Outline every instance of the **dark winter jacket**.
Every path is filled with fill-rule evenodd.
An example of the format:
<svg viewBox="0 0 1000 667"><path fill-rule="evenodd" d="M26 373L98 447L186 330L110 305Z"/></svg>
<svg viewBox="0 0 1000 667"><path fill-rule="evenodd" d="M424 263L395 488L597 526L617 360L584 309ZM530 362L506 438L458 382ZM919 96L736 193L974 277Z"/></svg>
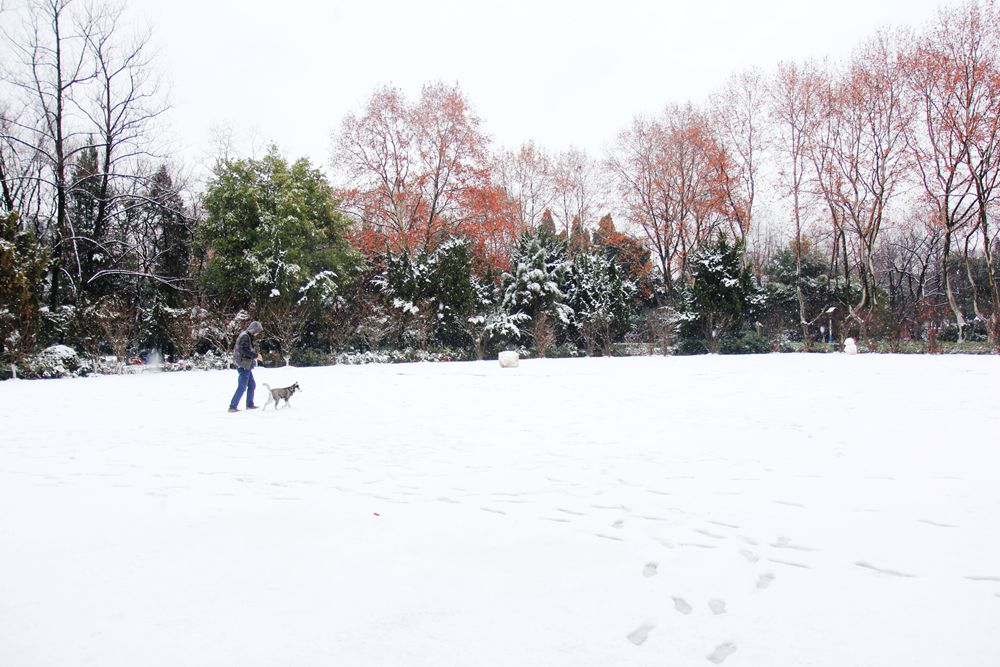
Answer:
<svg viewBox="0 0 1000 667"><path fill-rule="evenodd" d="M233 352L233 363L240 368L247 370L252 369L256 364L257 353L253 345L253 336L248 330L244 330L238 337Z"/></svg>

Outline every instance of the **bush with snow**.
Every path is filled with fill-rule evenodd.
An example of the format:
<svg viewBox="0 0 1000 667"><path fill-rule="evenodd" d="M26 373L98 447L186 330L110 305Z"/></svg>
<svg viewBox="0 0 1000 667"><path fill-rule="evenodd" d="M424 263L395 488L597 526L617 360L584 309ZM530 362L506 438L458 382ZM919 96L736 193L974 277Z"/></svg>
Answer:
<svg viewBox="0 0 1000 667"><path fill-rule="evenodd" d="M92 366L88 361L81 359L76 350L66 345L53 345L34 355L30 356L25 359L23 368L19 368L20 375L25 378L61 378L88 375L92 370Z"/></svg>

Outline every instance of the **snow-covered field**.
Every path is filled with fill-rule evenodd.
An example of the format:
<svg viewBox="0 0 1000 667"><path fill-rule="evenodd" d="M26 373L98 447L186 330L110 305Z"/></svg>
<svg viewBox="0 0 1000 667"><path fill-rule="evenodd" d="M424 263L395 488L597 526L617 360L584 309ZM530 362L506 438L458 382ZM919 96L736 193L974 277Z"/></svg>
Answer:
<svg viewBox="0 0 1000 667"><path fill-rule="evenodd" d="M0 383L0 666L49 666L580 665L927 666L996 667L1000 662L1000 357L784 355L772 356L528 361L509 371L494 362L258 370L256 379L279 387L297 380L305 391L279 412L226 413L235 371Z"/></svg>

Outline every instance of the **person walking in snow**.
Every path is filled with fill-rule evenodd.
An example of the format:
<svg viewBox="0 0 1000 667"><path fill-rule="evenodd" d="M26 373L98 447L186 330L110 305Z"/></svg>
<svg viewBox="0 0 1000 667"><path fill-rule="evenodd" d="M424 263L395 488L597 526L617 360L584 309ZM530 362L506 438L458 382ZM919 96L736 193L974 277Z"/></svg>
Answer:
<svg viewBox="0 0 1000 667"><path fill-rule="evenodd" d="M263 325L258 321L252 321L248 327L238 337L234 346L233 355L233 363L237 366L238 376L238 385L229 406L230 413L239 411L238 404L245 391L246 393L246 408L250 410L258 408L254 403L255 381L251 370L261 358L254 347L253 337L263 331Z"/></svg>

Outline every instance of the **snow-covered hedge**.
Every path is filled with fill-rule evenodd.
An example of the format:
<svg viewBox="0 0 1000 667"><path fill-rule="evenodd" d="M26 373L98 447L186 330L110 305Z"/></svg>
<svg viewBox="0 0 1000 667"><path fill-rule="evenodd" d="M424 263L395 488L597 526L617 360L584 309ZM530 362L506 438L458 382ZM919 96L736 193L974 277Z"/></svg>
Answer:
<svg viewBox="0 0 1000 667"><path fill-rule="evenodd" d="M461 360L467 357L461 353L453 351L427 351L408 348L400 350L370 351L360 352L344 352L337 354L333 361L337 364L356 365L375 363L402 363L424 361L431 362L452 361Z"/></svg>
<svg viewBox="0 0 1000 667"><path fill-rule="evenodd" d="M44 378L59 378L79 376L84 376L92 372L92 365L88 360L82 359L74 349L65 345L54 345L45 349L40 353L26 357L22 365L17 366L19 376L27 379Z"/></svg>

